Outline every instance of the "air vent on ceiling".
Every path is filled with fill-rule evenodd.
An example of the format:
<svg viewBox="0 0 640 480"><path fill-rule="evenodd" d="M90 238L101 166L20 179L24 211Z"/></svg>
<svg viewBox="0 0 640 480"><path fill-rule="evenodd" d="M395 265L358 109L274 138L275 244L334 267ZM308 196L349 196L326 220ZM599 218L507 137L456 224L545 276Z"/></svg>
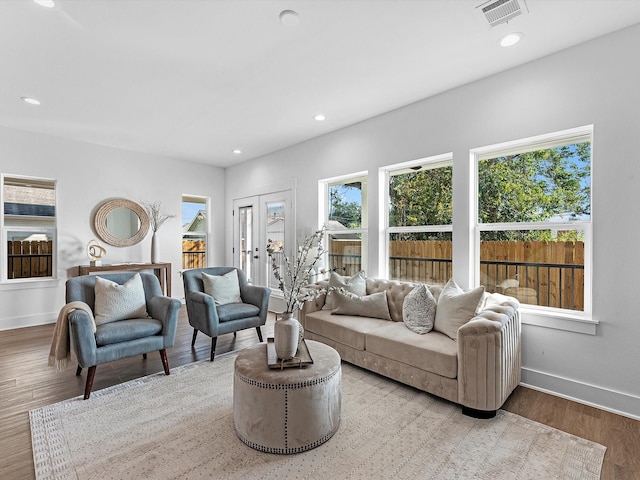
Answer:
<svg viewBox="0 0 640 480"><path fill-rule="evenodd" d="M513 18L523 13L519 0L493 0L482 5L482 12L484 13L487 20L492 27L502 23L507 22Z"/></svg>

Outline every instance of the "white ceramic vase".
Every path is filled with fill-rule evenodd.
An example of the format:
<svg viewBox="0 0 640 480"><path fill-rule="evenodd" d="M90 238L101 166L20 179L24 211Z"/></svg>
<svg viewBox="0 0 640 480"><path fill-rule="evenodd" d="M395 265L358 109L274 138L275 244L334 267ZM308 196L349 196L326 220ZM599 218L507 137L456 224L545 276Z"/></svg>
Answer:
<svg viewBox="0 0 640 480"><path fill-rule="evenodd" d="M274 339L276 354L280 360L288 360L294 357L297 351L300 340L300 328L301 326L297 319L293 318L293 314L290 312L284 312L281 319L275 322L274 329Z"/></svg>
<svg viewBox="0 0 640 480"><path fill-rule="evenodd" d="M156 234L155 230L152 234L151 243L151 263L158 263L158 250L156 238Z"/></svg>

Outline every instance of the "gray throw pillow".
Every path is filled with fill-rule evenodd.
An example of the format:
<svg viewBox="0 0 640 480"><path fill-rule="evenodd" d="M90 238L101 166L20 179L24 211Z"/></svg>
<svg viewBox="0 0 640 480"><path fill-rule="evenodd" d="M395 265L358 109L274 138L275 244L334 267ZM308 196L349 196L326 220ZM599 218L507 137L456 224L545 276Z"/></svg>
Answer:
<svg viewBox="0 0 640 480"><path fill-rule="evenodd" d="M408 329L418 334L425 334L433 329L435 318L437 301L424 284L420 284L413 289L404 299L403 304L403 320Z"/></svg>
<svg viewBox="0 0 640 480"><path fill-rule="evenodd" d="M336 293L335 288L341 288L358 296L362 296L366 295L366 280L364 271L360 271L351 277L342 276L334 272L331 272L329 282L328 291L323 309L328 310L332 310L335 308L334 301Z"/></svg>
<svg viewBox="0 0 640 480"><path fill-rule="evenodd" d="M391 320L389 312L387 297L386 292L382 291L371 295L359 296L352 294L345 295L339 292L334 292L334 308L331 313L341 315L351 315Z"/></svg>
<svg viewBox="0 0 640 480"><path fill-rule="evenodd" d="M96 326L120 320L135 318L146 318L149 316L146 309L146 299L142 280L140 274L136 273L126 283L122 285L107 279L97 276L95 280L94 292L95 294L94 313Z"/></svg>
<svg viewBox="0 0 640 480"><path fill-rule="evenodd" d="M434 330L445 334L454 340L457 340L457 332L460 327L470 321L476 314L481 305L481 302L484 298L484 286L465 292L451 279L447 283L440 294L437 305L435 320L434 325Z"/></svg>

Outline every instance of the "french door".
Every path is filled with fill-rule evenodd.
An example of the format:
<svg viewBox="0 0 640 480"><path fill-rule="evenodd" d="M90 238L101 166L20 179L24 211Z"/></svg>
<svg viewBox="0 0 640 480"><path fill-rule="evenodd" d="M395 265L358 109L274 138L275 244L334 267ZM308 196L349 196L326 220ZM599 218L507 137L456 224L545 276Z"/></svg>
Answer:
<svg viewBox="0 0 640 480"><path fill-rule="evenodd" d="M271 262L266 250L267 243L270 239L278 246L282 245L283 251L289 256L295 243L295 236L294 215L292 211L292 190L285 190L256 196L246 197L234 200L234 245L233 249L234 265L245 273L250 283L257 285L270 287L276 293L278 285L272 273ZM285 253L281 253L278 262L283 261Z"/></svg>

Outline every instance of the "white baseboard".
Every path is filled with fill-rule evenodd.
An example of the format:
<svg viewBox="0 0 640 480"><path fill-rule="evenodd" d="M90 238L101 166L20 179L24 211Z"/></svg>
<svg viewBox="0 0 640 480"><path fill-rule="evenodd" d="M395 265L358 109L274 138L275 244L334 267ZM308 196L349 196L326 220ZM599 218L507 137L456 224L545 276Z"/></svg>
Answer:
<svg viewBox="0 0 640 480"><path fill-rule="evenodd" d="M640 397L635 395L581 382L547 373L522 367L521 385L570 400L637 420L640 420Z"/></svg>
<svg viewBox="0 0 640 480"><path fill-rule="evenodd" d="M40 325L44 324L55 323L59 312L53 312L51 313L46 313L16 317L0 318L0 331L13 329Z"/></svg>

